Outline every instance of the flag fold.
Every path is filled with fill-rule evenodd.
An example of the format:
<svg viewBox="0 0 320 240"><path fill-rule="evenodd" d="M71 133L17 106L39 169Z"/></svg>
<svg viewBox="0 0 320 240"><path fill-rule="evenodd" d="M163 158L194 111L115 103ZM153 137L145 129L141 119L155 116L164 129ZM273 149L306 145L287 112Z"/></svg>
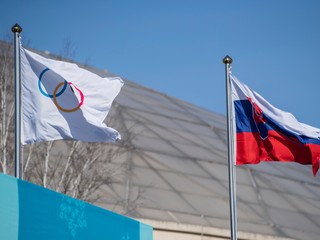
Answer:
<svg viewBox="0 0 320 240"><path fill-rule="evenodd" d="M235 76L231 75L232 95L233 98L236 130L236 164L256 164L262 161L296 162L302 164L312 164L313 173L315 176L319 168L320 152L320 129L299 122L291 113L285 112L273 106L257 93L244 84L239 81Z"/></svg>
<svg viewBox="0 0 320 240"><path fill-rule="evenodd" d="M26 49L20 46L21 60L22 104L22 144L63 139L70 139L88 142L114 142L120 139L120 135L116 130L109 127L103 122L105 119L111 107L113 101L120 91L123 84L122 78L103 78L72 63L45 58Z"/></svg>

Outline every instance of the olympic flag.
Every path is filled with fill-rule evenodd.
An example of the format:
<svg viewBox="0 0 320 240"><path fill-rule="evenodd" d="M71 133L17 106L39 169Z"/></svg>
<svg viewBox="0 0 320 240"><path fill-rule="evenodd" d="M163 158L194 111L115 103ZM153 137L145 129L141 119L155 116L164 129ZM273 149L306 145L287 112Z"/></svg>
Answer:
<svg viewBox="0 0 320 240"><path fill-rule="evenodd" d="M242 83L235 77L231 74L232 94L234 103L236 124L236 164L256 164L262 161L296 162L302 164L312 164L313 172L315 176L319 168L320 154L320 129L298 122L292 114L283 111L274 107L258 94Z"/></svg>
<svg viewBox="0 0 320 240"><path fill-rule="evenodd" d="M25 49L21 45L20 49L21 57L22 106L22 127L21 140L22 144L63 139L71 139L89 142L115 142L121 138L119 133L108 126L104 122L113 101L120 91L123 84L122 78L103 78L93 73L79 67L75 64L45 58L39 55Z"/></svg>

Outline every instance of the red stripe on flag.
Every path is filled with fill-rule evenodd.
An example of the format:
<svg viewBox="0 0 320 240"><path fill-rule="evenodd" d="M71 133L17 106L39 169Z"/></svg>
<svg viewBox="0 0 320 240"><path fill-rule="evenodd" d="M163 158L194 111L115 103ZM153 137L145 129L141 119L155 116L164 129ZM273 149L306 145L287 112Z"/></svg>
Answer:
<svg viewBox="0 0 320 240"><path fill-rule="evenodd" d="M237 165L244 164L257 164L263 161L295 162L306 165L307 164L313 164L313 170L314 176L317 172L319 167L320 151L320 145L314 144L304 144L300 142L297 138L293 137L288 137L276 131L268 131L268 138L262 140L258 132L245 132L237 133L237 142L236 163Z"/></svg>

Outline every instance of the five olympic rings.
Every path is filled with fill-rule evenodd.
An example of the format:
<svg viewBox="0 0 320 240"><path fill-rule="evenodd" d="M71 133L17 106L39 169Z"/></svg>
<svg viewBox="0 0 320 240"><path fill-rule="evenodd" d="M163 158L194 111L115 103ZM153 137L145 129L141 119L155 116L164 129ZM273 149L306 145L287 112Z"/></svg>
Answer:
<svg viewBox="0 0 320 240"><path fill-rule="evenodd" d="M45 96L49 98L53 98L53 101L57 108L62 111L65 112L73 112L78 110L83 105L84 101L84 95L80 89L75 86L72 82L67 82L65 79L64 81L59 83L55 88L53 94L49 94L43 90L41 82L42 80L43 75L48 71L51 69L47 68L40 73L38 84L39 89L41 93ZM80 100L79 105L71 109L66 109L60 106L57 101L57 97L58 97L62 94L63 94L67 87L67 85L72 86L79 92L80 96ZM61 88L61 89L59 92L58 90Z"/></svg>

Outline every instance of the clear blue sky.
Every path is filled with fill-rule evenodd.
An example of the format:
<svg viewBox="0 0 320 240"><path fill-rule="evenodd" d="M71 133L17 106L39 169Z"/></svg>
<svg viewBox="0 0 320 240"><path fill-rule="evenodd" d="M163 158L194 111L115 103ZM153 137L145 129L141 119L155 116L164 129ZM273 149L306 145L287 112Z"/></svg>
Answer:
<svg viewBox="0 0 320 240"><path fill-rule="evenodd" d="M23 43L29 42L29 47L58 54L62 51L65 40L71 41L76 48L75 61L88 62L92 66L107 70L143 85L218 113L225 114L225 75L222 60L227 53L233 58L233 73L242 81L258 92L276 107L294 114L298 120L320 128L320 78L318 73L320 50L320 0L295 0L241 1L231 0L227 1L209 0L133 0L102 0L98 1L68 0L45 1L5 0L1 3L0 26L1 38L11 34L11 27L17 22L23 27Z"/></svg>

